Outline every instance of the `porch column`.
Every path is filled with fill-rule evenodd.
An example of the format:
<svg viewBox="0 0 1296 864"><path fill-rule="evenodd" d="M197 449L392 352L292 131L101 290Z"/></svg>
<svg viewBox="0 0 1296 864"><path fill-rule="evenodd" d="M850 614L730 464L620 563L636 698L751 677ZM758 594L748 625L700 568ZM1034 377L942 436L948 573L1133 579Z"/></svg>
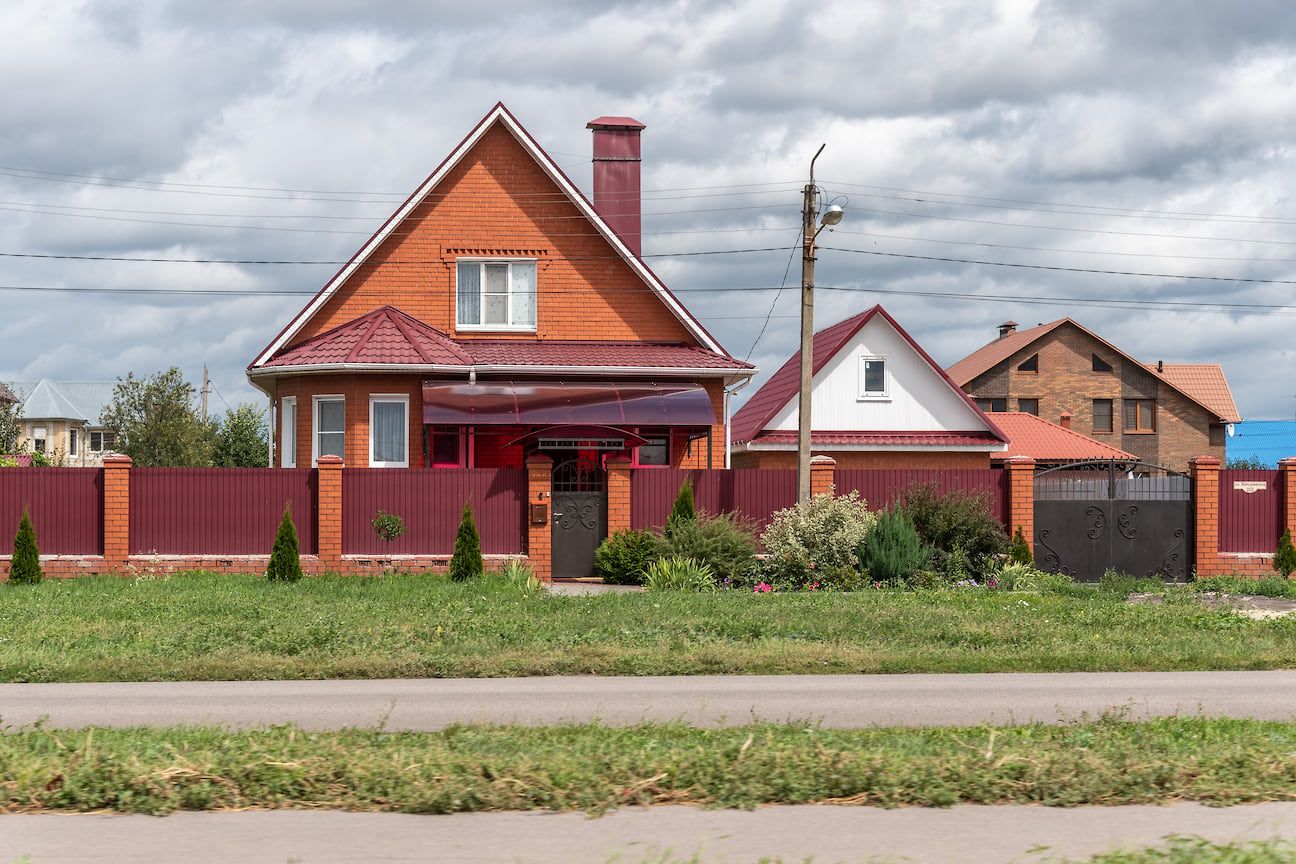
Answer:
<svg viewBox="0 0 1296 864"><path fill-rule="evenodd" d="M318 494L318 513L317 536L318 556L324 569L338 572L342 572L342 476L344 464L342 457L334 455L325 455L317 458Z"/></svg>
<svg viewBox="0 0 1296 864"><path fill-rule="evenodd" d="M626 455L611 456L607 461L607 535L611 536L619 531L629 530L631 526L631 492L630 483L631 461Z"/></svg>
<svg viewBox="0 0 1296 864"><path fill-rule="evenodd" d="M130 513L129 480L132 459L126 455L113 454L104 457L103 462L103 549L106 572L120 572L127 566L129 558L129 533Z"/></svg>
<svg viewBox="0 0 1296 864"><path fill-rule="evenodd" d="M1200 456L1189 460L1190 472L1192 476L1195 520L1194 529L1194 563L1196 576L1217 575L1223 571L1219 559L1219 477L1221 462L1218 458L1210 456Z"/></svg>
<svg viewBox="0 0 1296 864"><path fill-rule="evenodd" d="M1287 528L1296 536L1296 457L1289 457L1279 461L1278 467L1282 480L1284 498L1282 507L1280 529Z"/></svg>
<svg viewBox="0 0 1296 864"><path fill-rule="evenodd" d="M545 582L552 582L552 484L553 462L551 457L541 454L528 457L526 464L528 478L527 511L528 536L527 551L530 565L535 575Z"/></svg>
<svg viewBox="0 0 1296 864"><path fill-rule="evenodd" d="M1015 456L1004 461L1008 479L1008 533L1010 537L1016 534L1017 527L1021 528L1023 537L1034 555L1034 481L1035 460L1025 456Z"/></svg>
<svg viewBox="0 0 1296 864"><path fill-rule="evenodd" d="M836 462L832 457L824 455L816 455L811 458L811 499L821 496L833 497L835 488L834 475Z"/></svg>

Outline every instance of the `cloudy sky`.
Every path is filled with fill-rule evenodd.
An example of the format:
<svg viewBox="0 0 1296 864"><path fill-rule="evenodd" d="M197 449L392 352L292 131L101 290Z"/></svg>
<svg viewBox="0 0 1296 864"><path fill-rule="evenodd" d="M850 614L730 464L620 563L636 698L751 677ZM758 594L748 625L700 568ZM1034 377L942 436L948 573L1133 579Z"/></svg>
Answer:
<svg viewBox="0 0 1296 864"><path fill-rule="evenodd" d="M761 366L760 382L794 352L798 338L800 193L819 145L815 175L825 199L845 206L846 221L820 238L816 322L821 328L879 302L944 366L992 339L1001 320L1029 326L1070 316L1142 361L1221 362L1246 419L1296 417L1296 7L1280 0L1083 0L620 2L233 0L211 3L157 0L5 0L0 14L0 316L0 379L109 379L179 366L195 384L209 368L213 410L264 398L247 383L243 368L498 100L503 102L584 191L591 185L589 119L628 114L644 123L644 257L732 354Z"/></svg>

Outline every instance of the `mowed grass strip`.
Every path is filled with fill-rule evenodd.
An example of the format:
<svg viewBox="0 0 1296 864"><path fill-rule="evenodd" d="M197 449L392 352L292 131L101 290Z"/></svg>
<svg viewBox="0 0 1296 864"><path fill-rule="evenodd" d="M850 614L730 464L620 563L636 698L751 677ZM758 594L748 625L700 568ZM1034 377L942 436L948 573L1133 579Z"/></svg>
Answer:
<svg viewBox="0 0 1296 864"><path fill-rule="evenodd" d="M429 813L546 809L600 812L627 805L682 804L732 808L811 803L889 807L1019 803L1058 806L1139 804L1196 801L1220 805L1296 799L1296 724L1194 717L1132 721L1117 713L1083 722L1000 727L836 731L795 724L755 724L740 728L704 729L680 724L520 726L457 726L435 733L386 732L380 729L310 734L289 726L237 732L193 727L61 730L30 728L0 735L0 801L8 812L59 810L165 813L178 809L331 808Z"/></svg>
<svg viewBox="0 0 1296 864"><path fill-rule="evenodd" d="M640 592L577 597L525 592L494 576L459 585L437 575L310 578L294 584L273 584L251 576L186 573L167 578L86 577L24 586L0 585L0 681L30 682L425 677L490 677L570 674L637 675L1270 669L1296 667L1296 619L1253 620L1232 612L1204 608L1193 591L1173 590L1162 604L1127 604L1123 593L1076 585L1059 594L1010 593L977 588L937 591L806 592L789 594Z"/></svg>

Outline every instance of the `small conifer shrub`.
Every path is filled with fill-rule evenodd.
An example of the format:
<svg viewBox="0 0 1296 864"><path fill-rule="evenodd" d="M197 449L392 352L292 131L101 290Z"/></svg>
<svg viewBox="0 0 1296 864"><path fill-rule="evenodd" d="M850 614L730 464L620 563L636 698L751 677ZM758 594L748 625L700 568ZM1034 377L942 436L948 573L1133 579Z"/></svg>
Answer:
<svg viewBox="0 0 1296 864"><path fill-rule="evenodd" d="M876 523L857 553L862 568L868 572L870 579L885 583L895 582L908 583L915 572L926 566L931 558L932 550L923 544L917 532L901 508L892 507L880 512Z"/></svg>
<svg viewBox="0 0 1296 864"><path fill-rule="evenodd" d="M1293 544L1290 528L1286 528L1280 540L1274 555L1273 564L1274 570L1284 577L1290 577L1296 570L1296 548Z"/></svg>
<svg viewBox="0 0 1296 864"><path fill-rule="evenodd" d="M1019 525L1009 545L1008 554L1009 563L1032 565L1034 564L1032 551L1023 534L1023 527Z"/></svg>
<svg viewBox="0 0 1296 864"><path fill-rule="evenodd" d="M272 551L266 574L267 579L273 581L295 581L302 578L298 539L290 511L290 507L286 505Z"/></svg>
<svg viewBox="0 0 1296 864"><path fill-rule="evenodd" d="M691 479L686 479L680 489L675 500L664 531L668 537L674 533L677 525L688 522L696 523L697 517Z"/></svg>
<svg viewBox="0 0 1296 864"><path fill-rule="evenodd" d="M15 584L35 584L40 582L43 577L35 533L26 506L23 513L15 536L8 581Z"/></svg>
<svg viewBox="0 0 1296 864"><path fill-rule="evenodd" d="M466 581L471 578L481 576L484 570L479 534L476 528L470 503L465 502L462 518L456 536L453 553L449 566L449 575L452 580L459 582Z"/></svg>

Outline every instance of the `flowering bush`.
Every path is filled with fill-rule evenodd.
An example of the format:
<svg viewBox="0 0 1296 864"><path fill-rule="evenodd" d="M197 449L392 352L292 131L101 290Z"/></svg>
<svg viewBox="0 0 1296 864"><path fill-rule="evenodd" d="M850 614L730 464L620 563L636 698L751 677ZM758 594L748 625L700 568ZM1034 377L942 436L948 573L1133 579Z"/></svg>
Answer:
<svg viewBox="0 0 1296 864"><path fill-rule="evenodd" d="M866 538L877 520L856 490L847 495L835 498L829 495L816 496L804 507L798 505L777 512L761 536L761 542L771 562L785 562L788 568L803 569L808 576L810 570L845 567L854 569L857 561L855 551Z"/></svg>

